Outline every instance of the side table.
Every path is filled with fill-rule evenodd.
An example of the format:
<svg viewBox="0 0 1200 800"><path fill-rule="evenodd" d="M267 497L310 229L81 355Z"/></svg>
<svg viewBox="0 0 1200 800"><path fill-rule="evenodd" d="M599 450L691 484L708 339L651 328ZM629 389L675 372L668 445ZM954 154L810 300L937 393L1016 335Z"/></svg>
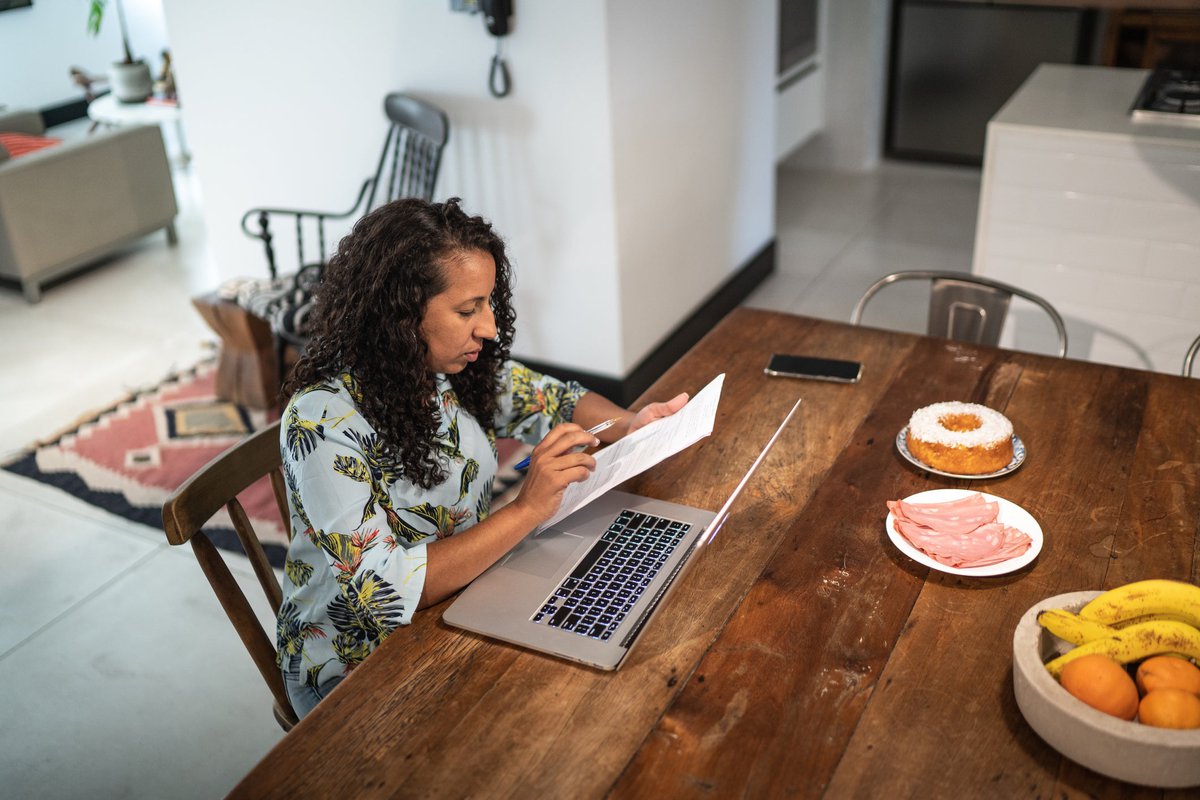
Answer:
<svg viewBox="0 0 1200 800"><path fill-rule="evenodd" d="M191 157L184 136L181 111L177 104L160 102L124 103L117 101L114 95L110 93L101 96L88 105L87 115L95 122L111 126L138 124L160 125L164 123L173 123L178 141L179 152L177 156L177 163L181 166L188 166Z"/></svg>
<svg viewBox="0 0 1200 800"><path fill-rule="evenodd" d="M279 406L280 385L273 333L266 321L250 313L234 302L220 297L215 291L192 298L192 303L209 326L221 339L221 348L217 367L216 391L218 398L257 409L266 410Z"/></svg>

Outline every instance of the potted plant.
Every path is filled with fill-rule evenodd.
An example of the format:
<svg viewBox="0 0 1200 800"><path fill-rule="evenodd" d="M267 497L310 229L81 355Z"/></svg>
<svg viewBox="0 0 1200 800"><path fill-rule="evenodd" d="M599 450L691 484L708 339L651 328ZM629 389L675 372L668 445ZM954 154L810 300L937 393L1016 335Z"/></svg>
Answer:
<svg viewBox="0 0 1200 800"><path fill-rule="evenodd" d="M124 51L124 60L113 63L109 73L112 90L117 100L128 103L138 103L146 101L152 94L153 84L149 67L143 59L134 59L130 47L123 10L120 0L116 0L116 4ZM107 0L91 0L87 27L90 34L94 36L98 35L103 18Z"/></svg>

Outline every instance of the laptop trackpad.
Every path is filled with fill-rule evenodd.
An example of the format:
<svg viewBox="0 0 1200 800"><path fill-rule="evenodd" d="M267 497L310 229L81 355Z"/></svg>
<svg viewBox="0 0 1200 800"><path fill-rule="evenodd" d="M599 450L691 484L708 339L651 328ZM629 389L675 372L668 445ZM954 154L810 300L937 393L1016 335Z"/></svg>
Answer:
<svg viewBox="0 0 1200 800"><path fill-rule="evenodd" d="M545 578L550 578L576 550L584 539L575 535L552 530L523 541L509 553L502 565L503 567Z"/></svg>

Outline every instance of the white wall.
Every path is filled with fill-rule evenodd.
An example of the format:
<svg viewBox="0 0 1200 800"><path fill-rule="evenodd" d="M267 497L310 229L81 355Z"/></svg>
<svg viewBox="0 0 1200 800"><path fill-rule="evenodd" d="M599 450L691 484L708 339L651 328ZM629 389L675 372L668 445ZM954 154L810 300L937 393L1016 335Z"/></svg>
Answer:
<svg viewBox="0 0 1200 800"><path fill-rule="evenodd" d="M608 0L612 108L624 367L634 366L738 268L747 262L774 236L776 11L774 0L735 3L688 0Z"/></svg>
<svg viewBox="0 0 1200 800"><path fill-rule="evenodd" d="M752 13L729 11L722 0L673 4L673 13L642 11L635 2L521 0L513 33L503 42L513 78L513 95L500 101L487 93L487 73L494 46L479 17L449 12L449 3L421 0L364 0L335 7L319 0L296 0L283 15L271 0L165 0L183 108L205 204L212 257L222 277L265 274L260 249L237 229L242 212L255 204L324 208L348 207L358 183L370 173L385 131L380 105L386 92L402 89L442 105L451 117L452 131L437 194L461 194L469 208L488 216L507 239L517 271L518 355L621 378L739 265L773 236L773 115L771 103L774 32L769 0L754 0ZM645 304L647 288L668 295L657 319L647 324L629 319Z"/></svg>
<svg viewBox="0 0 1200 800"><path fill-rule="evenodd" d="M402 89L443 106L453 125L436 194L462 196L468 209L486 215L508 241L518 277L519 353L544 360L588 365L612 375L620 372L620 339L612 313L617 304L602 0L564 5L550 0L527 0L520 5L515 30L504 42L514 84L512 96L498 101L487 92L487 75L494 46L479 16L450 13L448 4L409 0L366 0L334 8L319 0L300 0L283 16L271 0L218 0L204 4L167 0L167 18L174 37L183 108L205 204L211 252L223 277L266 274L259 245L241 234L238 221L246 208L261 205L348 210L361 180L372 173L386 129L381 100L387 92Z"/></svg>
<svg viewBox="0 0 1200 800"><path fill-rule="evenodd" d="M145 60L150 66L153 76L157 79L162 63L162 51L170 47L162 0L120 0L125 13L126 22L133 58ZM105 35L118 36L119 27L116 12L116 0L108 0L102 28ZM118 40L118 58L121 56Z"/></svg>
<svg viewBox="0 0 1200 800"><path fill-rule="evenodd" d="M867 171L877 166L882 155L887 76L887 60L889 44L890 4L887 0L838 0L824 4L826 38L822 56L822 68L825 79L825 129L798 152L788 163L851 171Z"/></svg>
<svg viewBox="0 0 1200 800"><path fill-rule="evenodd" d="M33 7L0 13L0 105L16 108L44 108L82 98L83 93L71 82L69 68L77 66L92 74L105 75L111 62L124 59L115 0L109 0L99 35L93 38L86 32L90 0L35 0ZM168 44L161 0L123 0L133 57L146 59L156 76L161 62L160 53Z"/></svg>

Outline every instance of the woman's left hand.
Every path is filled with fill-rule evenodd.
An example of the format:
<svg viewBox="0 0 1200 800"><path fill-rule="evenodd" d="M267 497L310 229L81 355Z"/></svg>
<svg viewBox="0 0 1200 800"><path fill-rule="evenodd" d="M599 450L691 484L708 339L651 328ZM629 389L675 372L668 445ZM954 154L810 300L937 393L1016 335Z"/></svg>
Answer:
<svg viewBox="0 0 1200 800"><path fill-rule="evenodd" d="M674 414L684 407L689 398L687 393L682 393L667 401L651 403L639 410L632 419L629 424L626 434L630 433L650 423Z"/></svg>

